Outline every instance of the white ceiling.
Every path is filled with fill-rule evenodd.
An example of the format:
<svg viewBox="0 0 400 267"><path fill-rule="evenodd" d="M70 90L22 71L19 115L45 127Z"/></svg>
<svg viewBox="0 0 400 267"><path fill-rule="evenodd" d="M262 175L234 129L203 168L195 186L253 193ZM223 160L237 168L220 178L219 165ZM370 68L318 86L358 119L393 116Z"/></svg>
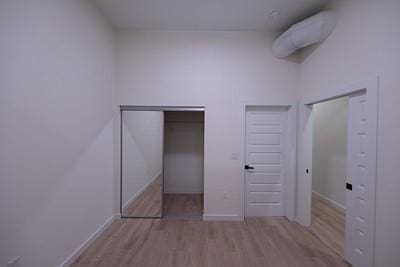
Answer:
<svg viewBox="0 0 400 267"><path fill-rule="evenodd" d="M293 23L322 9L330 0L94 0L103 12L117 28L130 28L152 30L249 30L280 31L284 30ZM281 15L274 19L269 16L270 12L274 10L279 10Z"/></svg>

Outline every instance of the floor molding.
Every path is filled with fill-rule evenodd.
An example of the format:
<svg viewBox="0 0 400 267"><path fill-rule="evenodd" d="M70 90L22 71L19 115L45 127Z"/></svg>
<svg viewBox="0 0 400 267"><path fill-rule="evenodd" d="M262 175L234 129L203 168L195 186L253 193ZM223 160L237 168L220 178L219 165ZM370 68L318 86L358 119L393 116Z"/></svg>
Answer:
<svg viewBox="0 0 400 267"><path fill-rule="evenodd" d="M176 215L167 215L162 218L163 219L169 220L167 219L174 220L178 219L189 220L202 220L203 216L201 215L182 215L184 216Z"/></svg>
<svg viewBox="0 0 400 267"><path fill-rule="evenodd" d="M204 214L203 216L203 220L206 221L243 221L244 219L244 217L236 214Z"/></svg>
<svg viewBox="0 0 400 267"><path fill-rule="evenodd" d="M345 213L345 207L342 205L336 202L321 194L315 191L312 191L313 196L314 196L320 199L327 204L332 207L344 213Z"/></svg>
<svg viewBox="0 0 400 267"><path fill-rule="evenodd" d="M116 217L118 219L117 215L113 215L102 225L84 242L62 263L61 262L60 267L67 267L71 265L91 244L112 224Z"/></svg>
<svg viewBox="0 0 400 267"><path fill-rule="evenodd" d="M170 189L168 190L164 190L164 193L167 194L203 194L203 191L187 189Z"/></svg>

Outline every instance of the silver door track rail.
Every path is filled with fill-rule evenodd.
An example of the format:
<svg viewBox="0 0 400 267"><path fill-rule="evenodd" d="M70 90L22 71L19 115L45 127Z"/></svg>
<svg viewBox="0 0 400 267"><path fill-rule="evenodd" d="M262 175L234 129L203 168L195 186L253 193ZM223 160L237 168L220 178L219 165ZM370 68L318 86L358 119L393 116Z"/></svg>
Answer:
<svg viewBox="0 0 400 267"><path fill-rule="evenodd" d="M205 107L203 106L125 106L121 105L120 107L120 111L197 111L202 112L200 111L205 111Z"/></svg>

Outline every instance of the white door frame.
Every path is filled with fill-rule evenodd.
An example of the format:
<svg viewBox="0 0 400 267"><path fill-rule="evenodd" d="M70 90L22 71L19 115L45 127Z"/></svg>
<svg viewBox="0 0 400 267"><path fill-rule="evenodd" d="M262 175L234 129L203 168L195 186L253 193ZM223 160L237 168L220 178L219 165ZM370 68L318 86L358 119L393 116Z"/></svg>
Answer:
<svg viewBox="0 0 400 267"><path fill-rule="evenodd" d="M253 101L247 101L243 103L242 107L243 121L242 119L243 131L242 130L243 138L243 151L241 159L242 177L242 209L241 214L244 219L246 202L245 204L246 183L244 166L246 158L246 108L255 106L266 107L283 107L288 109L288 117L287 122L288 126L287 131L287 141L288 139L286 154L286 160L287 162L285 171L286 175L285 180L285 216L291 221L295 220L295 212L296 200L295 196L296 192L296 156L297 140L296 136L297 126L297 103L270 103L260 102L258 99Z"/></svg>
<svg viewBox="0 0 400 267"><path fill-rule="evenodd" d="M372 181L376 181L372 184L373 188L372 200L374 220L372 226L374 232L372 235L373 239L370 245L371 247L372 255L368 255L372 267L374 260L374 246L375 224L375 196L377 172L376 170L377 162L377 142L378 120L378 89L379 77L375 76L350 83L333 89L322 91L319 95L308 98L299 102L298 158L299 158L297 172L296 209L296 215L295 220L305 226L311 225L311 205L312 183L312 138L313 118L312 105L321 102L353 94L361 91L365 91L368 104L366 111L369 123L367 128L368 138L366 150L369 156L369 167L367 174Z"/></svg>

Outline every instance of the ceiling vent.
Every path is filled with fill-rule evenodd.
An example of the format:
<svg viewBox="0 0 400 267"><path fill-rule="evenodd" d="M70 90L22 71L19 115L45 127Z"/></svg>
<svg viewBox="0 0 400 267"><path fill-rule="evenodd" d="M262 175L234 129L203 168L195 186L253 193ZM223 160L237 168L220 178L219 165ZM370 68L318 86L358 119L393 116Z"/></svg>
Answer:
<svg viewBox="0 0 400 267"><path fill-rule="evenodd" d="M273 42L272 52L275 57L282 58L286 57L298 50L305 47L322 41L326 39L332 32L335 27L336 23L336 17L333 11L323 11L302 21L293 25Z"/></svg>

